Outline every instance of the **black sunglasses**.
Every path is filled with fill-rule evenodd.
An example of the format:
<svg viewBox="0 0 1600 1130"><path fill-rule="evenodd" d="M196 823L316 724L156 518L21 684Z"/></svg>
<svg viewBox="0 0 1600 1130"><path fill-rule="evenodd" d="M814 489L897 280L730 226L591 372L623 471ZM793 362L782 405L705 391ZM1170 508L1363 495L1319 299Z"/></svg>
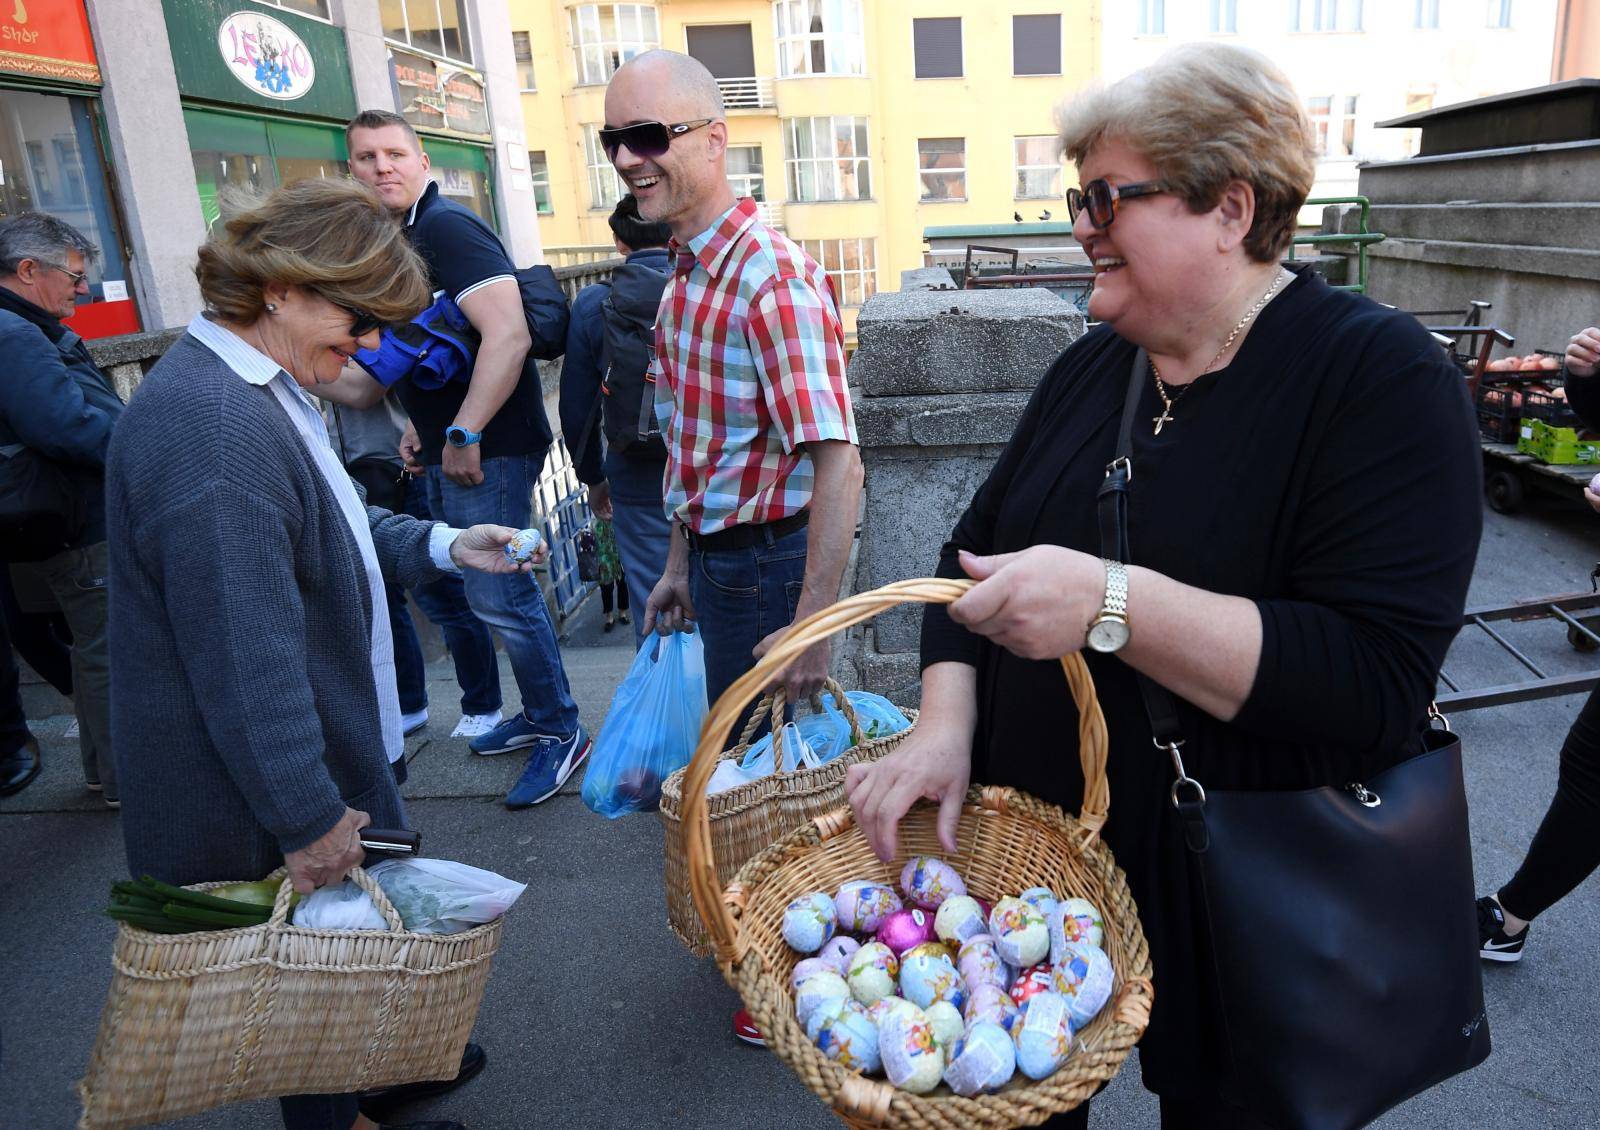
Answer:
<svg viewBox="0 0 1600 1130"><path fill-rule="evenodd" d="M1104 230L1110 227L1115 220L1118 201L1170 192L1169 186L1163 181L1139 182L1118 186L1100 177L1089 182L1083 189L1070 188L1065 195L1070 219L1074 223L1081 212L1087 211L1091 225L1097 229Z"/></svg>
<svg viewBox="0 0 1600 1130"><path fill-rule="evenodd" d="M608 158L614 161L619 148L625 146L638 157L647 158L657 157L667 152L673 139L687 133L712 123L715 119L700 119L687 122L667 124L656 121L638 123L621 127L603 127L598 131L599 141Z"/></svg>
<svg viewBox="0 0 1600 1130"><path fill-rule="evenodd" d="M351 307L339 304L339 308L351 316L352 320L349 333L354 338L359 338L376 330L383 329L383 321L370 313Z"/></svg>

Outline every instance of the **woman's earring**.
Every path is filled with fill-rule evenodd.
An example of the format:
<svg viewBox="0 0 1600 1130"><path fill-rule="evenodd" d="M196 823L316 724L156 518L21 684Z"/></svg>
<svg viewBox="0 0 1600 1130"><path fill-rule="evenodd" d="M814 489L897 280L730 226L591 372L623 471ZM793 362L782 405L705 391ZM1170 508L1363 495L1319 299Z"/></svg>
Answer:
<svg viewBox="0 0 1600 1130"><path fill-rule="evenodd" d="M268 313L277 313L277 306L272 303L266 303L265 308Z"/></svg>

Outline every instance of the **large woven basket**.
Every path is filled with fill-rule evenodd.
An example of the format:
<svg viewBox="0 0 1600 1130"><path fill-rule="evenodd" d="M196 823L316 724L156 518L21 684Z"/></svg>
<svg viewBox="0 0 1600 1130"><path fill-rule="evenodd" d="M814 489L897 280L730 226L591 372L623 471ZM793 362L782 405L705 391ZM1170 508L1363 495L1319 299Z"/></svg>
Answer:
<svg viewBox="0 0 1600 1130"><path fill-rule="evenodd" d="M893 750L909 735L911 729L874 739L864 739L856 715L840 687L830 679L824 686L851 725L852 747L819 768L775 773L708 798L707 817L711 828L719 883L727 883L750 858L809 820L844 803L844 778L850 765L877 760ZM672 773L663 784L659 813L664 831L664 878L669 927L693 952L702 955L711 952L711 941L694 906L689 887L689 867L683 817L684 768ZM781 688L760 700L736 745L719 759L740 760L747 753L764 719L782 720L785 700ZM917 715L913 709L904 711L914 728ZM730 720L721 732L727 733L734 723Z"/></svg>
<svg viewBox="0 0 1600 1130"><path fill-rule="evenodd" d="M958 850L953 857L938 844L934 806L915 807L900 824L899 857L888 865L878 861L846 806L814 819L751 860L725 888L718 878L703 789L717 761L718 738L773 672L818 640L904 602L952 603L971 582L918 579L848 598L804 621L725 694L710 711L684 785L691 888L726 978L739 992L770 1047L850 1126L936 1128L1031 1126L1077 1106L1113 1077L1148 1023L1153 993L1148 949L1126 881L1099 835L1108 811L1105 725L1087 669L1077 654L1061 661L1079 711L1079 743L1085 781L1084 808L1078 819L1013 789L974 787L969 793L958 831ZM943 1085L928 1095L915 1096L832 1063L810 1042L796 1019L790 974L798 957L781 939L783 911L793 898L815 890L833 891L847 879L863 878L895 883L905 857L929 853L950 859L975 895L991 899L1044 884L1061 896L1087 897L1102 911L1106 946L1116 974L1112 999L1097 1018L1077 1034L1072 1058L1046 1081L1030 1081L1019 1074L996 1095L959 1098Z"/></svg>
<svg viewBox="0 0 1600 1130"><path fill-rule="evenodd" d="M291 1094L351 1093L373 1087L454 1077L476 1017L502 928L499 920L453 935L408 932L377 883L358 867L350 875L370 896L390 927L385 931L302 929L287 924L291 887L285 877L269 921L261 926L175 935L157 934L119 923L113 957L115 972L86 1077L78 1086L84 1107L79 1130L111 1130L173 1119L242 1100ZM201 891L224 885L210 882L193 888Z"/></svg>

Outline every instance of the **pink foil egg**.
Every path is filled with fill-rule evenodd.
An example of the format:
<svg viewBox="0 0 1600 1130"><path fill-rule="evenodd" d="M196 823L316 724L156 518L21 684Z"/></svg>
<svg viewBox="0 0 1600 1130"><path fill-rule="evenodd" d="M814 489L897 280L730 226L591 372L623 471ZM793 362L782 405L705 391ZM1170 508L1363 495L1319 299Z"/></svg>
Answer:
<svg viewBox="0 0 1600 1130"><path fill-rule="evenodd" d="M903 909L890 915L877 932L876 939L886 945L898 956L915 946L931 940L934 936L934 924L933 915L919 909Z"/></svg>

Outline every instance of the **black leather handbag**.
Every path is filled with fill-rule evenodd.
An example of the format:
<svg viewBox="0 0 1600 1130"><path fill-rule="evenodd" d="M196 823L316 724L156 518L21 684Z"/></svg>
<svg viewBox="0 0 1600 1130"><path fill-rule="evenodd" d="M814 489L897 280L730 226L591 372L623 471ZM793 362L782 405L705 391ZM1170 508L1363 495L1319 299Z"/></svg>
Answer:
<svg viewBox="0 0 1600 1130"><path fill-rule="evenodd" d="M1353 1130L1444 1079L1478 1065L1491 1053L1479 964L1467 808L1458 740L1447 730L1420 724L1413 754L1363 782L1295 791L1211 792L1183 770L1180 720L1169 691L1142 676L1138 678L1157 747L1168 753L1176 770L1171 799L1182 826L1209 939L1226 1069L1218 1087L1224 1099L1282 1130ZM1136 356L1114 460L1099 494L1103 554L1127 562L1126 500L1131 478L1131 424L1147 372L1146 353Z"/></svg>

